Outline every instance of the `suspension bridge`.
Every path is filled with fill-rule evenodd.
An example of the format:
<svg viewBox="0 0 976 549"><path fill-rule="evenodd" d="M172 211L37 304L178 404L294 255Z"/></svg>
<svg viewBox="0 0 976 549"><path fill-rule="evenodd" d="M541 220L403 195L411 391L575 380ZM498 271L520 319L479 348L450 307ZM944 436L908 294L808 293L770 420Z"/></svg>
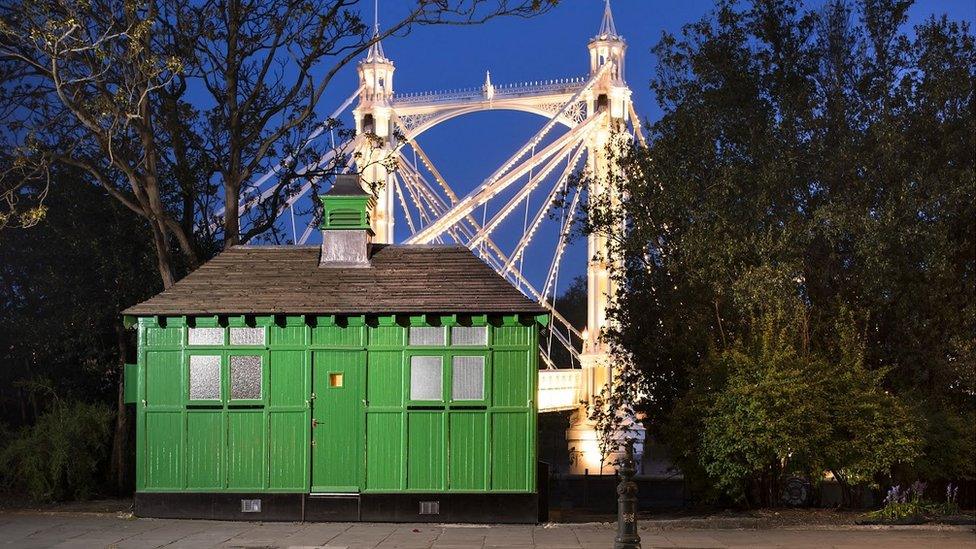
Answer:
<svg viewBox="0 0 976 549"><path fill-rule="evenodd" d="M588 42L589 73L581 76L496 85L488 72L481 87L444 91L394 92L395 65L377 39L357 66L359 86L328 118L337 119L350 109L355 123L355 136L332 146L317 161L299 170L310 172L317 167L335 165L358 171L366 185L378 196L371 220L376 243L394 243L396 222L402 221L408 228L405 244L457 243L468 247L503 277L551 311L553 321L540 348L541 364L538 401L540 412L575 410L566 437L572 460L571 473L593 472L600 459L596 432L587 412L588 405L612 375L612 359L600 335L607 322L608 297L614 293L605 236L589 235L587 243L587 327L579 329L553 307L560 270L572 223L583 201L605 200L613 190L599 182L616 167L607 148L617 136L644 141L625 75L626 41L619 35L607 0L599 30ZM471 113L498 110L522 111L545 119L540 128L474 189L461 196L417 140L423 133L451 119ZM317 226L314 219L300 230L295 221L295 206L310 198L313 187L326 182L312 176L291 192L276 210L284 227L290 222L293 243L304 246ZM242 216L275 194L276 170L253 181L239 205ZM534 263L548 265L543 276L533 280L522 271L527 257ZM543 250L536 246L542 226L550 226L558 233L546 241L556 243ZM495 237L505 227L518 235L514 246L505 248ZM570 183L572 175L583 168L593 175L585 188ZM637 436L636 452L643 451L643 427L633 421L629 433ZM325 139L325 124L308 139Z"/></svg>

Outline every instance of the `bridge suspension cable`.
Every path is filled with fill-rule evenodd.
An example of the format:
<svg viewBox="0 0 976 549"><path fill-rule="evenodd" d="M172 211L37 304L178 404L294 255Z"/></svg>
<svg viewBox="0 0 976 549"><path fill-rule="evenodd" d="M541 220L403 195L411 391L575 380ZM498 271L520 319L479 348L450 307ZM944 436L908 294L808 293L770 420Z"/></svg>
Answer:
<svg viewBox="0 0 976 549"><path fill-rule="evenodd" d="M351 104L360 94L363 86L360 86L324 121L315 128L304 141L299 150L303 149L316 139L327 129L332 129L330 122L336 120ZM281 169L294 161L294 155L289 155L248 186L255 191L259 189L268 181L279 174ZM263 202L276 191L275 186L255 197L242 196L238 205L241 216L252 207ZM336 150L334 145L316 161L305 166L296 171L297 176L308 172L331 161L336 155ZM215 211L209 228L212 232L220 224L226 210L222 207Z"/></svg>

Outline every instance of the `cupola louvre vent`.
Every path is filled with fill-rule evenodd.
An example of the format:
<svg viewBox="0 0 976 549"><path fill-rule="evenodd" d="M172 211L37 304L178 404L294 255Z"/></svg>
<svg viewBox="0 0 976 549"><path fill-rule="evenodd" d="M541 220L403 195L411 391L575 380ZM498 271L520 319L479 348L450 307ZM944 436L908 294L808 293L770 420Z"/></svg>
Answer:
<svg viewBox="0 0 976 549"><path fill-rule="evenodd" d="M328 225L334 228L345 227L361 227L364 223L362 212L354 209L337 209L329 212L329 216Z"/></svg>

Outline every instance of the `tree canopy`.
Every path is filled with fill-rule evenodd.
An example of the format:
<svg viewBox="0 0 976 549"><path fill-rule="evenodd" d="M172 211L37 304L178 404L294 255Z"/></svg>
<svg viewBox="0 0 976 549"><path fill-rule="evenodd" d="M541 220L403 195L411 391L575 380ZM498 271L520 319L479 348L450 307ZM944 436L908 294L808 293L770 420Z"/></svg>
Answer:
<svg viewBox="0 0 976 549"><path fill-rule="evenodd" d="M611 182L627 198L614 213L611 204L595 204L585 212L582 229L610 234L622 284L613 309L612 344L635 358L651 398L646 406L655 434L672 447L685 474L736 498L751 496L747 487L791 468L817 475L830 469L839 480L870 481L893 473L934 478L972 477L976 471L976 339L976 140L976 47L968 24L935 17L909 30L904 23L910 2L890 0L833 1L814 11L793 0L718 3L714 12L675 35L665 34L653 50L660 61L651 85L664 115L650 126L649 147L633 149L622 161L626 177ZM620 233L614 221L620 212L630 221L627 234Z"/></svg>
<svg viewBox="0 0 976 549"><path fill-rule="evenodd" d="M417 25L473 25L501 16L529 17L549 9L557 0L423 0L407 4L396 21L381 30L366 26L359 0L95 0L91 2L16 0L0 5L0 110L5 116L0 139L0 225L31 226L45 215L46 182L54 165L67 165L84 171L114 199L144 219L154 244L158 272L165 288L181 277L180 262L193 268L218 249L261 236L277 239L274 222L298 184L339 170L346 159L328 163L320 160L328 148L311 138L336 126L319 101L336 74L384 37L408 32ZM254 183L266 172L275 176L259 193ZM255 206L247 216L240 204Z"/></svg>

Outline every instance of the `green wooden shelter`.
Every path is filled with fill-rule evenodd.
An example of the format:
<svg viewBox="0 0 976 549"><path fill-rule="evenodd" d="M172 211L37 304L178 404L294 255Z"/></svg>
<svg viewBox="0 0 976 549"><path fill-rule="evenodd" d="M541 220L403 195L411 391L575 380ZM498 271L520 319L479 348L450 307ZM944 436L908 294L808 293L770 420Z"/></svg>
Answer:
<svg viewBox="0 0 976 549"><path fill-rule="evenodd" d="M537 515L536 396L539 329L549 319L541 305L529 300L464 247L372 245L368 214L372 201L355 176L341 176L323 200L322 247L235 246L158 295L123 312L138 331L138 364L127 370L127 388L137 410L136 514L144 516L276 520L535 522Z"/></svg>

